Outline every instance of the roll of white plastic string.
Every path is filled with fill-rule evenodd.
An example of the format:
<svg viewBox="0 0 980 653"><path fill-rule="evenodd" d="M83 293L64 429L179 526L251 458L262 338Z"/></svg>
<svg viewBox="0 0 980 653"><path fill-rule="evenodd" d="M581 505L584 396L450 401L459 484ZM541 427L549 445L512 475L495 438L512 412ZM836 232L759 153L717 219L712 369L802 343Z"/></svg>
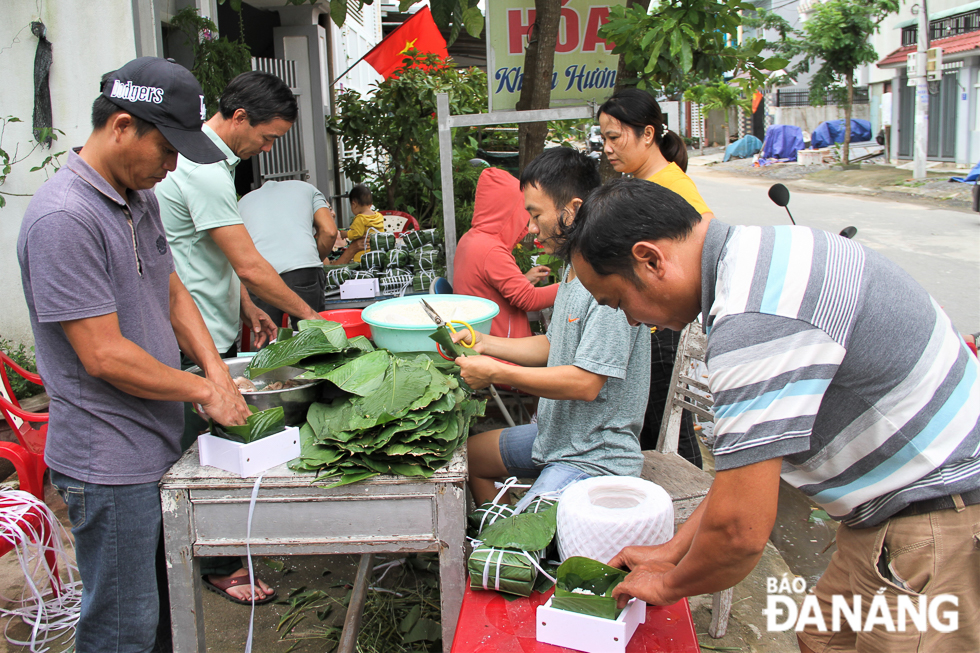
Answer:
<svg viewBox="0 0 980 653"><path fill-rule="evenodd" d="M607 563L626 546L662 544L673 536L674 526L672 499L663 488L652 482L633 477L604 476L586 479L570 485L561 496L557 517L557 529L559 553L562 561L572 556L582 556Z"/></svg>

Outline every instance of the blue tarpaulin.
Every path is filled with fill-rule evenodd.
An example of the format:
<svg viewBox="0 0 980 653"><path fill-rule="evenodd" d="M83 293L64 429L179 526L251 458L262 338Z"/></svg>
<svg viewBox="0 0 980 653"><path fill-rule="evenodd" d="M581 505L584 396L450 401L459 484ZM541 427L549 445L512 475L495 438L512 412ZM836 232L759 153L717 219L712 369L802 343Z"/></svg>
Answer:
<svg viewBox="0 0 980 653"><path fill-rule="evenodd" d="M811 147L815 149L827 147L835 143L843 143L845 130L844 119L831 121L826 121L820 124L811 135ZM870 121L861 119L851 119L851 143L863 142L872 140Z"/></svg>
<svg viewBox="0 0 980 653"><path fill-rule="evenodd" d="M970 171L966 177L953 177L949 180L952 181L966 183L976 183L980 178L980 162L978 162Z"/></svg>
<svg viewBox="0 0 980 653"><path fill-rule="evenodd" d="M767 129L765 140L762 149L762 158L793 161L797 161L797 151L804 148L804 143L800 127L792 125L773 125Z"/></svg>
<svg viewBox="0 0 980 653"><path fill-rule="evenodd" d="M762 141L753 135L748 135L733 143L729 144L725 151L723 162L729 161L732 157L741 158L747 158L759 152L762 147Z"/></svg>

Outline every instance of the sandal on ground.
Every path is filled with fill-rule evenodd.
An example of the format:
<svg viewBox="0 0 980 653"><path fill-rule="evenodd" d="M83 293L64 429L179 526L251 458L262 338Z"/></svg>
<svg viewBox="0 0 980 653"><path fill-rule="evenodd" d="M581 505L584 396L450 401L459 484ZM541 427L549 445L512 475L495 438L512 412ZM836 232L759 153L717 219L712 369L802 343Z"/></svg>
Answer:
<svg viewBox="0 0 980 653"><path fill-rule="evenodd" d="M209 581L207 576L202 576L202 580L204 587L211 591L216 593L234 603L244 605L253 605L252 600L243 600L236 597L226 591L230 588L243 585L247 586L251 584L247 575L244 575L215 582ZM254 605L260 605L270 603L278 597L275 588L274 590L263 599L255 598Z"/></svg>

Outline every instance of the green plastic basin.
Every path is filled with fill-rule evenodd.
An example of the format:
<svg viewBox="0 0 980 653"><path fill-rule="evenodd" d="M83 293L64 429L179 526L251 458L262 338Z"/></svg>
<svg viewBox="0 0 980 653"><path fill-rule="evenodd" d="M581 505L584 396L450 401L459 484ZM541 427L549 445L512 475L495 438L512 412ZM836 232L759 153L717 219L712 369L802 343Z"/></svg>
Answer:
<svg viewBox="0 0 980 653"><path fill-rule="evenodd" d="M366 307L362 313L362 319L371 327L372 339L377 347L396 352L427 351L437 352L436 343L428 337L435 332L436 327L434 323L427 325L401 325L383 321L376 316L393 306L402 305L419 305L421 299L425 299L431 303L434 299L440 302L476 300L486 305L486 313L475 320L468 320L474 329L489 335L492 320L499 312L499 307L492 301L474 296L450 294L439 295L413 295L381 301Z"/></svg>

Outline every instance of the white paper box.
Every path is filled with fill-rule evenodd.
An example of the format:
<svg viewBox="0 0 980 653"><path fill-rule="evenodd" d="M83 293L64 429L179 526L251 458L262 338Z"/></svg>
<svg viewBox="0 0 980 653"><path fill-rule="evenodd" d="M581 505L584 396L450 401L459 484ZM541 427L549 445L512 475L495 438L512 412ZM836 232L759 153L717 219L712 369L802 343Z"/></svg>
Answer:
<svg viewBox="0 0 980 653"><path fill-rule="evenodd" d="M287 427L284 431L247 444L240 443L207 434L200 435L198 439L200 464L213 466L237 474L242 478L255 477L266 470L299 457L301 453L299 427Z"/></svg>
<svg viewBox="0 0 980 653"><path fill-rule="evenodd" d="M625 653L626 647L640 623L645 622L646 612L646 605L644 601L633 598L615 621L553 608L551 597L548 602L537 607L536 618L536 639L540 642L591 653Z"/></svg>
<svg viewBox="0 0 980 653"><path fill-rule="evenodd" d="M353 299L372 298L381 294L378 279L353 279L344 282L340 287L340 295L341 299Z"/></svg>

